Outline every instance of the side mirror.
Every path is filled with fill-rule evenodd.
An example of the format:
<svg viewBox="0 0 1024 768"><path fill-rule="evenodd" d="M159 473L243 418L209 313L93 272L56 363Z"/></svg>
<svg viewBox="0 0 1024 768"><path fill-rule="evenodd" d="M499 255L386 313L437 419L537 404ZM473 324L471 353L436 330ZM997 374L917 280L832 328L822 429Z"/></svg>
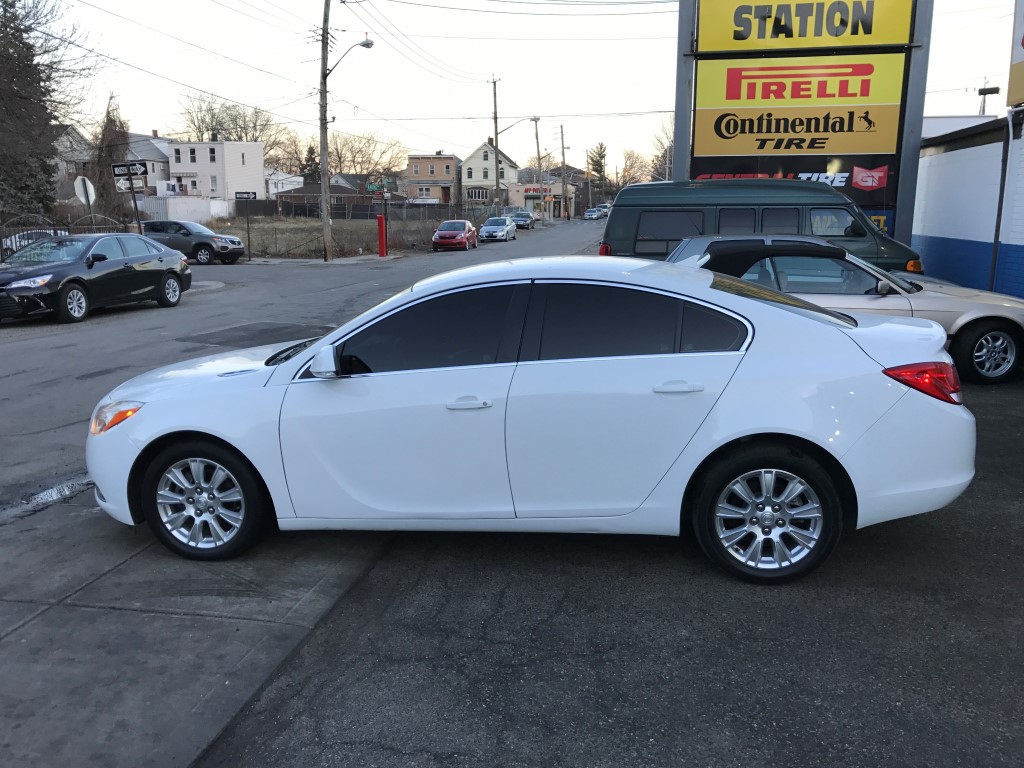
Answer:
<svg viewBox="0 0 1024 768"><path fill-rule="evenodd" d="M331 345L327 345L319 350L316 354L310 366L310 373L315 377L321 379L333 379L340 378L341 374L339 369L335 347Z"/></svg>
<svg viewBox="0 0 1024 768"><path fill-rule="evenodd" d="M106 261L109 258L103 254L90 254L86 259L85 263L87 268L92 268L95 263Z"/></svg>
<svg viewBox="0 0 1024 768"><path fill-rule="evenodd" d="M844 236L859 237L866 236L867 232L861 224L856 221L852 221L849 226L847 226L844 232Z"/></svg>
<svg viewBox="0 0 1024 768"><path fill-rule="evenodd" d="M876 289L876 293L883 296L888 295L893 292L893 287L891 283L886 280L879 280Z"/></svg>

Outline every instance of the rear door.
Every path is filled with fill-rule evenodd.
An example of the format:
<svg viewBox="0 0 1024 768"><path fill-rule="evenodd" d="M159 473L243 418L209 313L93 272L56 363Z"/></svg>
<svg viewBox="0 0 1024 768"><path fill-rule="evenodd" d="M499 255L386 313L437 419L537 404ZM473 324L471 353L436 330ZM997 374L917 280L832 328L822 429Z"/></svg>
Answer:
<svg viewBox="0 0 1024 768"><path fill-rule="evenodd" d="M535 284L525 330L521 360L514 373L507 406L506 439L509 472L516 517L601 517L627 514L640 506L682 451L714 405L740 361L749 330L745 323L728 314L678 297L640 289L598 283L542 282Z"/></svg>
<svg viewBox="0 0 1024 768"><path fill-rule="evenodd" d="M144 239L134 235L124 235L117 237L126 255L124 267L128 275L124 285L126 292L120 300L135 300L155 295L164 270L162 253Z"/></svg>

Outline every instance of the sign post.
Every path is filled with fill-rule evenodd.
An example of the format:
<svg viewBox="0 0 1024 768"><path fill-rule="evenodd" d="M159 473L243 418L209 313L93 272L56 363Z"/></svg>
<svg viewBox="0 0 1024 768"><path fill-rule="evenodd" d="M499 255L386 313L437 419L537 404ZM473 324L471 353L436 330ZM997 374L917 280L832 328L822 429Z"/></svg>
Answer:
<svg viewBox="0 0 1024 768"><path fill-rule="evenodd" d="M247 261L251 261L251 242L249 211L250 205L249 201L256 199L256 192L235 192L235 200L245 200L245 206L246 228L247 234L246 243Z"/></svg>
<svg viewBox="0 0 1024 768"><path fill-rule="evenodd" d="M144 187L144 180L140 178L136 180L136 176L145 176L147 169L143 163L137 162L129 163L116 163L111 165L114 178L118 181L123 178L127 178L127 185L132 195L133 207L139 235L143 233L135 191L137 180L140 188ZM117 184L118 191L126 191L121 184Z"/></svg>

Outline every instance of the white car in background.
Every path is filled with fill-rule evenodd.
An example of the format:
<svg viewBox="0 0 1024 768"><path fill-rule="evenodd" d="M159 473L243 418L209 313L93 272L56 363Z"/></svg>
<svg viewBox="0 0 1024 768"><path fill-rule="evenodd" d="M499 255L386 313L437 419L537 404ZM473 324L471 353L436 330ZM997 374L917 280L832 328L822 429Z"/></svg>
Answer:
<svg viewBox="0 0 1024 768"><path fill-rule="evenodd" d="M426 278L321 338L194 359L138 376L108 393L93 411L86 451L98 505L123 524L148 523L164 546L188 558L211 560L240 554L271 525L284 530L364 529L693 535L709 558L734 575L756 582L780 582L806 574L824 561L844 531L941 508L959 496L974 475L975 420L963 404L939 325L915 318L847 317L750 283L703 270L629 258L563 257L499 261Z"/></svg>
<svg viewBox="0 0 1024 768"><path fill-rule="evenodd" d="M479 239L480 243L499 240L507 241L516 239L516 225L511 217L503 216L488 218L479 229Z"/></svg>

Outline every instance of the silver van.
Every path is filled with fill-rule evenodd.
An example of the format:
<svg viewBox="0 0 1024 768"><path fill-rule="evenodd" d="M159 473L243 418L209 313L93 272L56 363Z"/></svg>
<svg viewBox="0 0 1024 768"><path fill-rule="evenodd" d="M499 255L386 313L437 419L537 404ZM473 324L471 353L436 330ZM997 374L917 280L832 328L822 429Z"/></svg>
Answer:
<svg viewBox="0 0 1024 768"><path fill-rule="evenodd" d="M627 186L618 193L609 213L599 251L601 255L638 257L665 260L682 239L702 235L797 234L823 237L859 257L887 270L922 272L920 256L907 246L885 235L854 202L831 186L818 182L783 179L730 179L644 183Z"/></svg>

